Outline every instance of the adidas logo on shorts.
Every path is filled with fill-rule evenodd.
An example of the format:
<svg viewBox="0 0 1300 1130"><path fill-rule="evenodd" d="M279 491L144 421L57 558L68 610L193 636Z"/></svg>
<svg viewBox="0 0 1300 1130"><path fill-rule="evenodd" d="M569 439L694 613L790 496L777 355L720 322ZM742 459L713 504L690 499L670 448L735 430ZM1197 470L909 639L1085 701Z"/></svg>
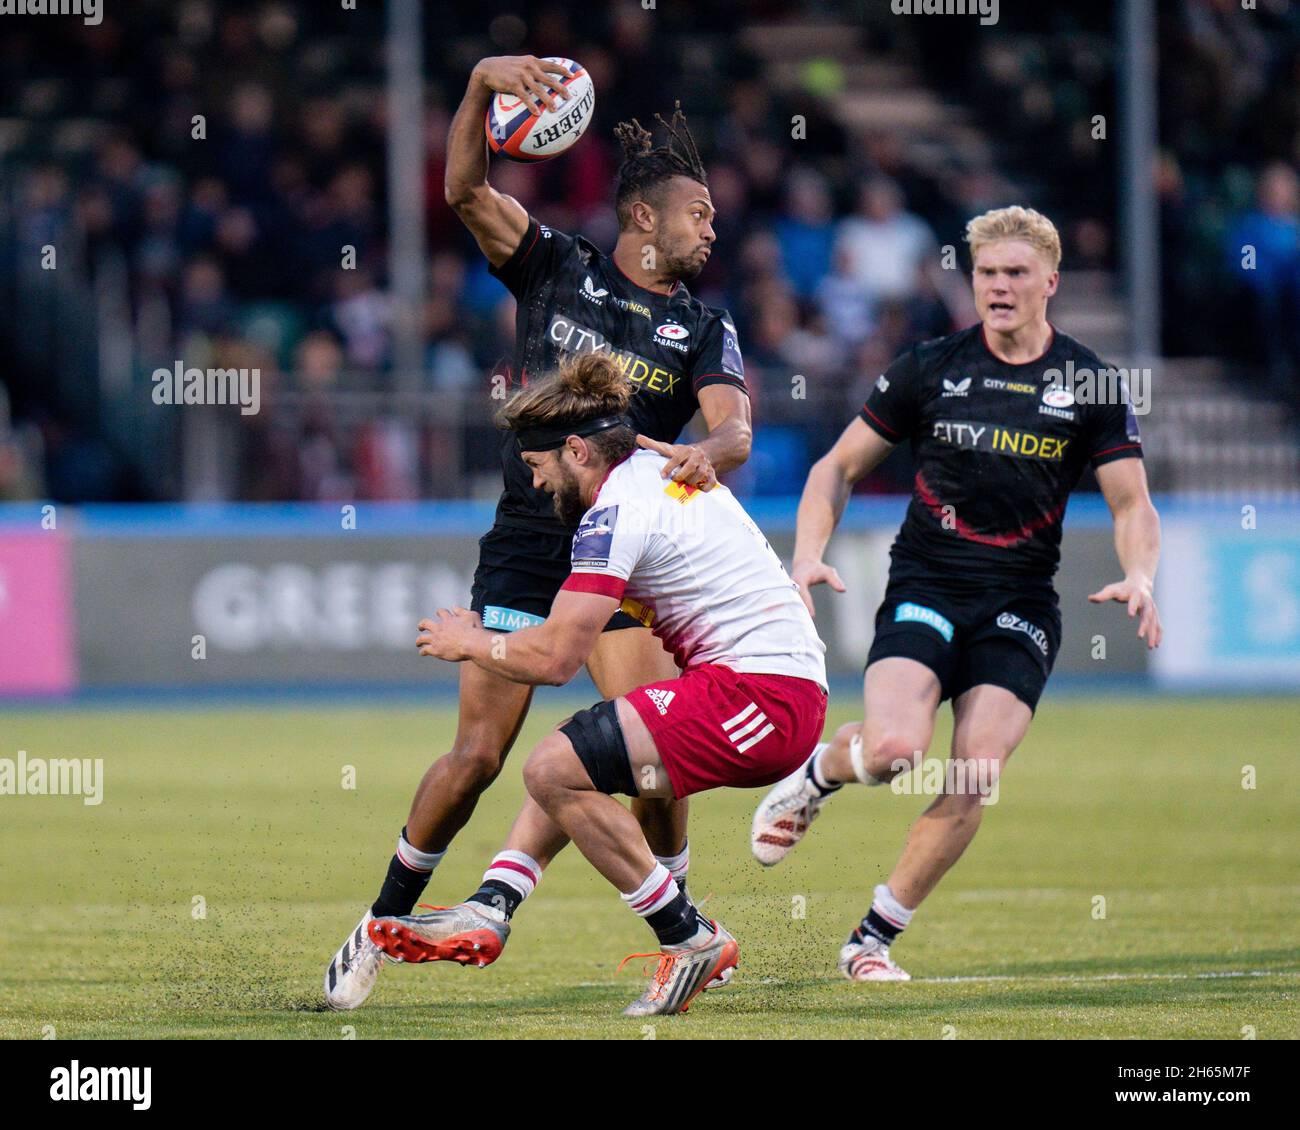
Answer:
<svg viewBox="0 0 1300 1130"><path fill-rule="evenodd" d="M661 715L666 715L668 709L675 696L675 691L658 688L648 688L645 692L654 704Z"/></svg>

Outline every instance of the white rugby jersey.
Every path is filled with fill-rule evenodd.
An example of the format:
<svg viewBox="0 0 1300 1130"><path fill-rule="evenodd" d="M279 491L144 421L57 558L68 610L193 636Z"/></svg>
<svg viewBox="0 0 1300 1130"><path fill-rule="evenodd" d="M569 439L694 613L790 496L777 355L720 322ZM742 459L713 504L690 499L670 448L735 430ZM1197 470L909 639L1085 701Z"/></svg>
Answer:
<svg viewBox="0 0 1300 1130"><path fill-rule="evenodd" d="M661 478L664 457L643 449L612 467L573 539L571 574L563 588L620 598L622 609L649 627L674 655L681 669L705 663L722 665L740 672L778 674L813 680L826 688L824 646L794 584L758 528L725 485L703 492Z"/></svg>

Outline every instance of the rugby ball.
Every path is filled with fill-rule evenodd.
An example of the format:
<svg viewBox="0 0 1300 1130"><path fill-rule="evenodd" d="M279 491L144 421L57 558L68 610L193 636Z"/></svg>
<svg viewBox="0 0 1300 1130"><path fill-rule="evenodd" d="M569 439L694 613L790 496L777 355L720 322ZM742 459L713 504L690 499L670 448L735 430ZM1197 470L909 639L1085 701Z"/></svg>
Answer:
<svg viewBox="0 0 1300 1130"><path fill-rule="evenodd" d="M512 94L497 93L489 104L485 124L488 143L492 152L517 161L533 162L552 158L568 150L584 133L593 115L595 93L591 77L578 63L568 59L548 57L548 61L559 63L568 71L568 77L549 76L552 83L569 89L572 98L566 100L559 95L555 110L536 111L531 105Z"/></svg>

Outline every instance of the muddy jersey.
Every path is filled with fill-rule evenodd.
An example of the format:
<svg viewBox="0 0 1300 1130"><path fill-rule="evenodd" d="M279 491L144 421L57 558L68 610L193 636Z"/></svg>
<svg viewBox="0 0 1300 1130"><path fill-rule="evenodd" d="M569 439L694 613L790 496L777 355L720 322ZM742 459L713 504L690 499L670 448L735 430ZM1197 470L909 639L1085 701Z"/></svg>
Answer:
<svg viewBox="0 0 1300 1130"><path fill-rule="evenodd" d="M895 575L918 571L972 587L999 581L1038 580L1049 585L1059 562L1062 524L1068 497L1086 467L1142 455L1139 427L1125 387L1094 353L1057 330L1046 353L1036 361L1010 365L990 352L980 325L946 337L917 346L898 358L876 383L860 414L866 424L891 443L910 441L915 469L914 491L907 514L891 552Z"/></svg>
<svg viewBox="0 0 1300 1130"><path fill-rule="evenodd" d="M502 265L491 269L517 299L515 366L523 379L555 369L564 353L607 351L636 388L628 414L637 431L661 441L673 443L698 409L697 391L711 384L729 384L745 391L744 369L734 323L727 312L705 306L679 281L668 295L656 293L631 282L610 257L585 239L551 229L532 218L516 252ZM502 459L505 487L498 505L496 524L552 532L564 530L554 513L551 496L533 488L531 473L523 463L513 434L503 436Z"/></svg>
<svg viewBox="0 0 1300 1130"><path fill-rule="evenodd" d="M622 609L653 630L684 670L700 664L718 664L742 673L786 675L810 680L826 688L824 647L796 587L759 529L727 488L720 485L707 492L663 480L664 457L643 450L613 466L573 538L570 575L563 589L618 597Z"/></svg>

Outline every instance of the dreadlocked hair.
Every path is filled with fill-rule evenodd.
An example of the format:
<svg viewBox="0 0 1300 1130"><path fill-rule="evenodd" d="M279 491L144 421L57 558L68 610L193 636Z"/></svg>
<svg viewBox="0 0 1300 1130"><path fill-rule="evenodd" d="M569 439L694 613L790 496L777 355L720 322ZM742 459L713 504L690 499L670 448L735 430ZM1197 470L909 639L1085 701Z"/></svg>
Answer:
<svg viewBox="0 0 1300 1130"><path fill-rule="evenodd" d="M634 386L608 353L566 354L558 370L530 383L514 395L497 413L496 421L499 426L514 430L556 424L562 421L625 413L634 392ZM636 448L636 432L630 425L623 425L603 430L586 437L608 462L614 462Z"/></svg>
<svg viewBox="0 0 1300 1130"><path fill-rule="evenodd" d="M616 207L620 230L631 226L631 206L633 202L655 192L662 183L676 176L683 176L707 186L706 172L678 100L675 104L671 122L666 121L656 112L655 119L667 130L667 145L654 148L652 134L634 118L616 125L614 133L622 148L623 160L618 171Z"/></svg>

